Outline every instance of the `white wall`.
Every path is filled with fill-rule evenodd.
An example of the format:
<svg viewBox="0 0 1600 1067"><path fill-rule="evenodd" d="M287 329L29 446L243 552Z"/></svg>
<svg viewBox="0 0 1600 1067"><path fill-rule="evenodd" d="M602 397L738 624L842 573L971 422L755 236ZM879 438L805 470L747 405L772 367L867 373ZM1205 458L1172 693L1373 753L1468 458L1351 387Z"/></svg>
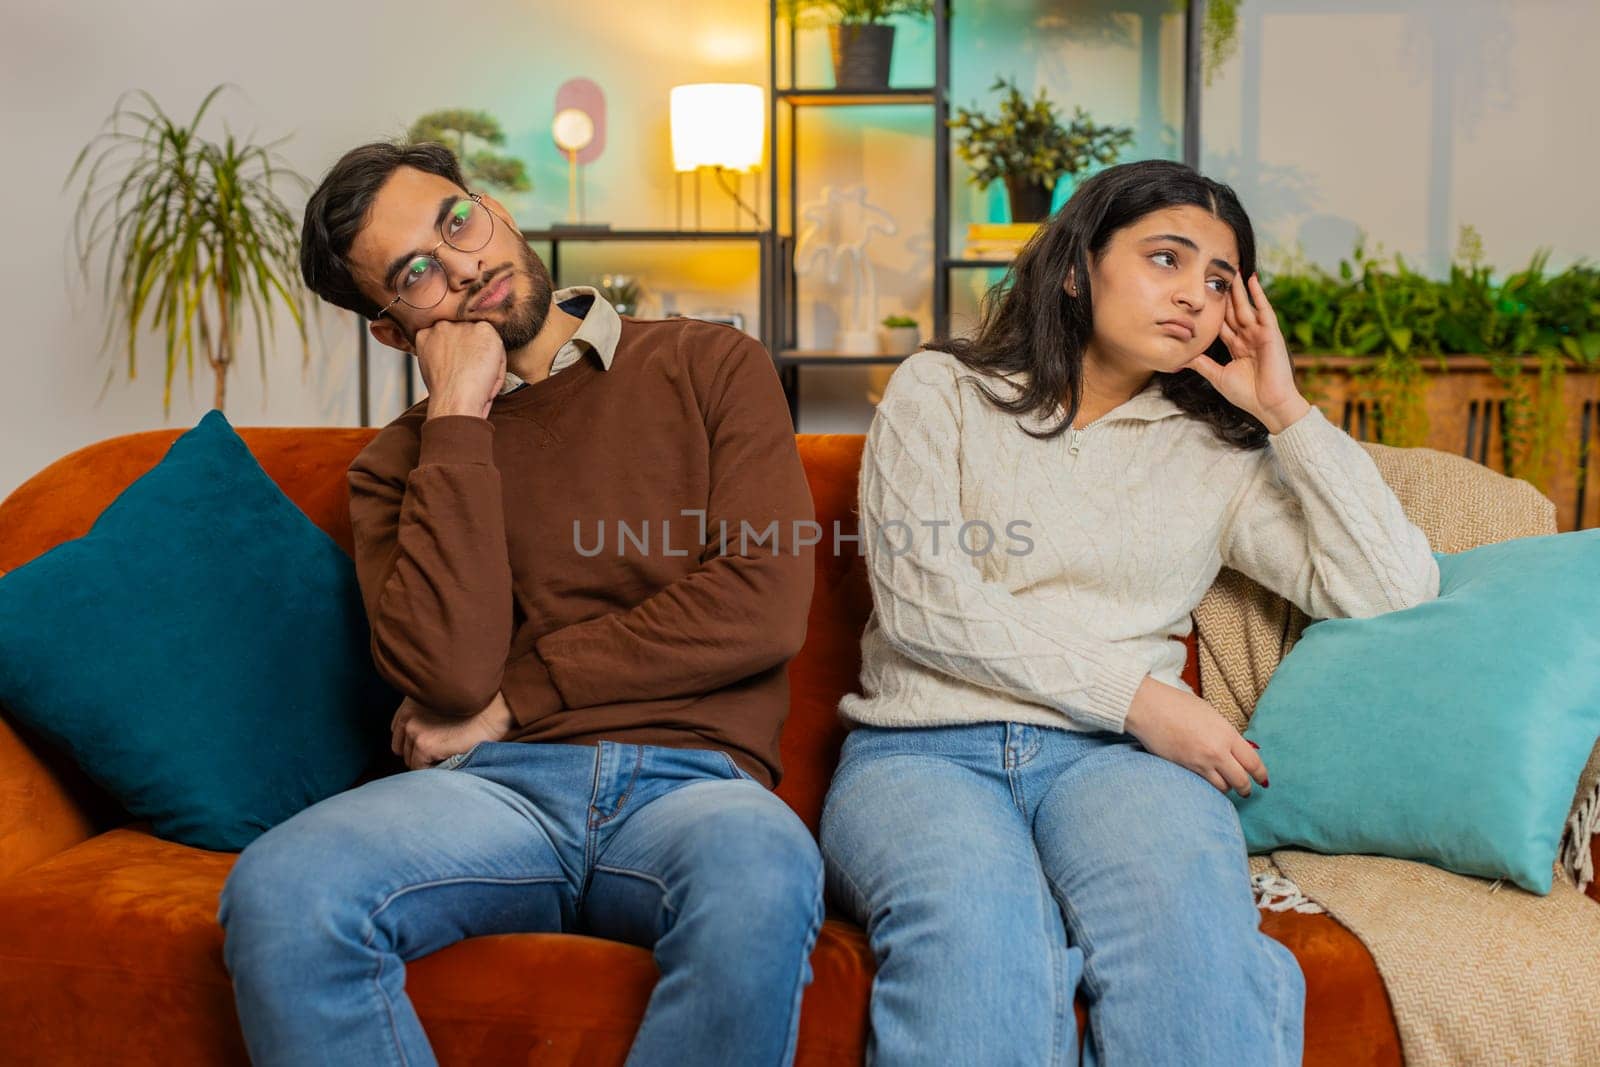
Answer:
<svg viewBox="0 0 1600 1067"><path fill-rule="evenodd" d="M1522 267L1539 246L1551 249L1553 268L1600 253L1600 212L1595 211L1594 172L1600 162L1591 71L1600 36L1600 6L1589 0L1246 0L1241 8L1241 53L1215 80L1204 97L1204 168L1234 182L1268 244L1287 250L1299 247L1311 259L1329 266L1348 253L1358 232L1434 274L1446 269L1464 223L1481 231L1487 262L1505 271Z"/></svg>
<svg viewBox="0 0 1600 1067"><path fill-rule="evenodd" d="M547 132L556 87L571 77L592 77L607 93L612 131L606 153L587 173L590 216L621 226L670 226L674 200L665 102L671 85L702 80L766 81L765 0L594 0L584 5L488 0L452 11L418 0L366 3L145 0L135 3L10 0L0 51L1 194L12 208L0 295L6 342L0 353L0 496L63 453L107 436L165 425L190 427L211 405L210 369L197 366L192 396L179 380L170 421L160 413L160 349L147 337L136 383L119 376L97 401L110 357L99 355L102 297L73 280L66 236L76 196L61 189L72 159L126 88L147 88L172 112L186 116L214 83L231 80L245 89L218 100L233 129L267 138L293 133L283 153L314 181L346 147L399 132L421 112L444 106L485 107L503 122L511 151L529 162L536 190L507 200L523 226L545 225L566 211L566 170ZM1589 52L1600 38L1600 4L1576 0L1243 0L1242 49L1204 95L1205 169L1235 182L1269 245L1296 246L1325 263L1347 252L1357 229L1435 270L1443 266L1464 221L1481 230L1490 263L1519 267L1537 246L1551 246L1557 265L1600 251L1600 223L1591 189L1600 154L1593 140ZM1140 155L1176 155L1181 29L1166 0L991 0L956 24L953 103L983 102L996 72L1047 86L1059 102L1138 129ZM802 197L816 197L824 184L864 184L895 214L901 233L872 246L882 292L879 315L906 309L928 324L931 165L925 112L877 110L808 127ZM230 382L228 416L238 425L352 425L357 421L354 318L340 311L323 316L305 376L288 332L268 356L265 388L249 343ZM755 256L688 257L670 248L595 246L562 254L568 282L623 268L642 275L657 308L734 307L755 323ZM866 371L804 371L801 430L862 430L870 414ZM801 310L802 344L828 344L844 292L809 280ZM400 408L402 362L374 345L373 420L383 422ZM896 59L897 81L915 81L929 61L930 29L907 27ZM956 226L991 215L996 197L959 184L952 205ZM982 280L969 275L958 289L957 315L969 316ZM804 70L824 77L826 52L813 40Z"/></svg>

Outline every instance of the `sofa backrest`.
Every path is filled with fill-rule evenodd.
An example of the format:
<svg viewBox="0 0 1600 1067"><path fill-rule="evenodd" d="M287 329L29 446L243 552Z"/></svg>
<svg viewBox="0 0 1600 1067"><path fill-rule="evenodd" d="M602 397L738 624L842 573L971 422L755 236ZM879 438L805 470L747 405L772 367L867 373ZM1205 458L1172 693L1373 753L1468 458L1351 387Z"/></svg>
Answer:
<svg viewBox="0 0 1600 1067"><path fill-rule="evenodd" d="M857 543L841 540L857 533L857 490L863 435L798 435L797 442L823 535L816 554L816 577L805 645L790 665L791 711L782 738L783 779L777 791L815 832L823 801L845 731L837 716L838 700L857 686L861 634L871 610L871 596ZM53 463L0 503L0 572L17 567L62 542L85 534L97 516L124 488L157 464L182 431L174 429L126 435L90 445ZM377 431L370 428L239 428L238 432L270 478L348 553L352 547L346 495L345 469ZM1191 637L1187 678L1198 692L1199 679L1194 642ZM74 792L84 789L68 772L63 779ZM835 523L841 539L837 554L834 550Z"/></svg>
<svg viewBox="0 0 1600 1067"><path fill-rule="evenodd" d="M85 535L99 514L131 483L154 467L184 430L168 429L119 436L86 446L48 465L0 503L0 572L11 570L65 541ZM348 553L352 548L344 471L377 430L368 428L244 428L237 431L273 481Z"/></svg>

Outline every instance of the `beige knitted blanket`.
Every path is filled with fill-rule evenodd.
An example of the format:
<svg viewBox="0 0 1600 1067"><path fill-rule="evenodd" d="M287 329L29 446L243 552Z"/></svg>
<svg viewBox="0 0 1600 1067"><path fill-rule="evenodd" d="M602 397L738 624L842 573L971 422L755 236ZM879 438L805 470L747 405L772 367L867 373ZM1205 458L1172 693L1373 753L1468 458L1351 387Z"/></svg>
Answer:
<svg viewBox="0 0 1600 1067"><path fill-rule="evenodd" d="M1543 898L1512 885L1453 874L1425 864L1371 856L1327 856L1289 849L1251 860L1257 887L1280 907L1296 905L1295 889L1326 911L1355 933L1373 955L1391 1000L1406 1062L1425 1067L1470 1064L1600 1064L1600 905L1579 891L1591 877L1589 837L1600 830L1600 749L1597 744L1578 783L1551 894ZM1527 483L1505 477L1466 459L1430 449L1400 449L1364 443L1405 510L1438 552L1459 552L1485 543L1556 532L1553 504ZM1225 569L1196 610L1203 695L1242 730L1271 674L1309 621L1298 609L1235 571Z"/></svg>

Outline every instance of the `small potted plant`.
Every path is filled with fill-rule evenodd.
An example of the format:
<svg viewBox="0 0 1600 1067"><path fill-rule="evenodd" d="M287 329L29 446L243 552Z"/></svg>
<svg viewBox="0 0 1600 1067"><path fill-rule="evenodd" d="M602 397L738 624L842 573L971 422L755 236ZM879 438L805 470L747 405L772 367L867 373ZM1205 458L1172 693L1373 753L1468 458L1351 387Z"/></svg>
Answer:
<svg viewBox="0 0 1600 1067"><path fill-rule="evenodd" d="M637 279L628 274L606 274L601 277L597 290L613 307L619 315L638 316L642 293L641 286Z"/></svg>
<svg viewBox="0 0 1600 1067"><path fill-rule="evenodd" d="M888 20L899 15L926 17L933 12L933 0L785 0L783 11L792 24L806 29L827 25L837 87L843 89L882 89L888 86L895 27Z"/></svg>
<svg viewBox="0 0 1600 1067"><path fill-rule="evenodd" d="M921 340L917 321L913 318L901 315L889 315L883 319L878 334L880 354L889 355L901 355L908 354L916 350Z"/></svg>
<svg viewBox="0 0 1600 1067"><path fill-rule="evenodd" d="M1043 88L1031 104L1013 82L999 77L990 91L1006 90L996 117L962 107L947 124L962 136L956 147L959 155L972 169L970 180L983 189L999 178L1006 183L1013 222L1036 222L1048 217L1056 183L1063 175L1075 175L1095 164L1110 165L1134 139L1132 128L1096 125L1081 107L1075 109L1071 121L1063 125Z"/></svg>

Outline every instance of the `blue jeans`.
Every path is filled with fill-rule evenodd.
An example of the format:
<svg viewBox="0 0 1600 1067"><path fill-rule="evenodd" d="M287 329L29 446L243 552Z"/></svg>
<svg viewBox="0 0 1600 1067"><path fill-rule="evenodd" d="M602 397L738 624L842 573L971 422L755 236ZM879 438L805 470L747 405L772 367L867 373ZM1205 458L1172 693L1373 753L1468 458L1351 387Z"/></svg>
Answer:
<svg viewBox="0 0 1600 1067"><path fill-rule="evenodd" d="M1300 1064L1305 980L1291 952L1260 932L1239 820L1229 799L1191 771L1147 752L1130 736L998 723L934 728L857 728L848 735L826 803L820 832L829 894L867 930L878 967L872 993L869 1061L878 1064L1069 1064L1078 1061L1073 997L1081 980L1090 1012L1084 1062L1092 1064Z"/></svg>
<svg viewBox="0 0 1600 1067"><path fill-rule="evenodd" d="M721 752L601 742L596 746L487 741L438 766L381 778L318 803L264 834L243 851L223 889L218 917L225 930L224 953L248 1050L255 1065L425 1065L437 1062L404 988L404 963L472 936L532 931L584 933L650 948L661 971L627 1062L631 1064L788 1064L794 1056L802 991L811 979L809 956L822 923L822 862L808 829L788 807Z"/></svg>

